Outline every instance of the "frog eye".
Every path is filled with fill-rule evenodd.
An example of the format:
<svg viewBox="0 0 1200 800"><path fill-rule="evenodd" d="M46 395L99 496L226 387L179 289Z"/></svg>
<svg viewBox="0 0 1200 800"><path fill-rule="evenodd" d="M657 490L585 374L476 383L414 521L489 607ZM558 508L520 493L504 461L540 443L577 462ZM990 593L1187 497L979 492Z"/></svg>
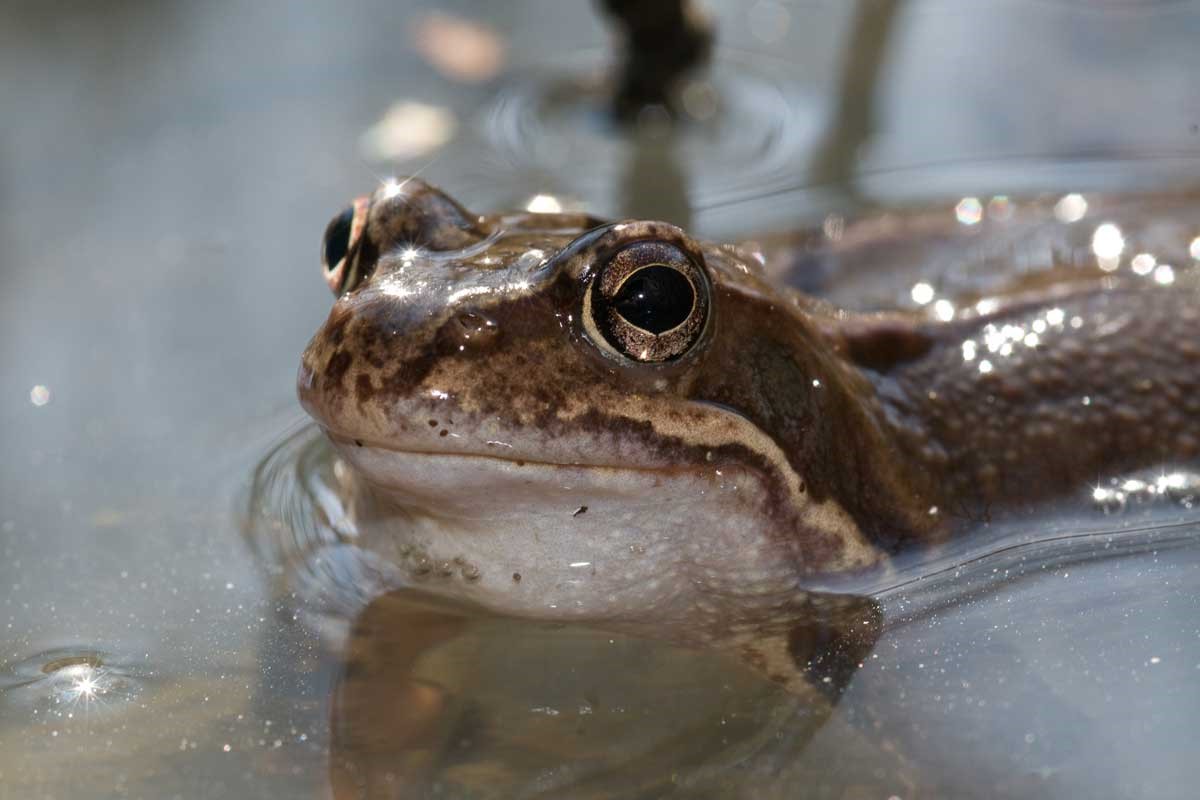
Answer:
<svg viewBox="0 0 1200 800"><path fill-rule="evenodd" d="M354 260L355 248L364 228L368 203L368 198L359 198L332 219L325 231L322 248L322 265L326 281L335 294L339 294L352 288L355 281L351 264Z"/></svg>
<svg viewBox="0 0 1200 800"><path fill-rule="evenodd" d="M598 271L584 299L584 326L593 340L604 349L642 363L666 362L679 358L693 347L703 332L709 310L709 285L706 274L688 255L672 244L656 241L634 242L618 251Z"/></svg>

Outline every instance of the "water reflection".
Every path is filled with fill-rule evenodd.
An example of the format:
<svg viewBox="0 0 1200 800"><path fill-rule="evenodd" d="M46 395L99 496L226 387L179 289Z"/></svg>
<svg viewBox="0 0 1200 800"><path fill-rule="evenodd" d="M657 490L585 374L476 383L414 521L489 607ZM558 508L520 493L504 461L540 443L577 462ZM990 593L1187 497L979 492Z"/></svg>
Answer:
<svg viewBox="0 0 1200 800"><path fill-rule="evenodd" d="M877 624L853 645L813 626L788 633L789 653L831 691L805 695L786 690L722 651L681 649L664 642L578 627L499 618L411 591L409 581L359 545L340 508L331 451L316 431L304 430L285 442L259 472L251 538L276 580L283 614L297 614L322 633L324 670L333 674L329 776L336 797L394 797L435 792L448 797L574 796L627 797L630 789L688 797L792 797L797 785L825 786L832 796L1062 797L1120 779L1107 732L1129 713L1152 714L1165 726L1124 745L1150 763L1167 764L1196 737L1186 729L1196 698L1177 703L1145 683L1161 680L1179 684L1200 658L1186 575L1200 567L1196 522L1170 516L1196 498L1200 479L1185 471L1119 477L1110 485L1128 496L1121 516L1092 496L1097 517L1077 506L1049 512L1038 529L1017 523L901 568L876 591ZM1122 649L1120 658L1097 650L1097 637Z"/></svg>
<svg viewBox="0 0 1200 800"><path fill-rule="evenodd" d="M554 77L525 76L501 87L488 103L481 131L489 148L514 166L552 176L542 183L588 201L610 215L628 212L629 200L639 192L668 197L678 195L678 189L663 190L664 183L687 189L686 205L690 207L749 194L760 195L769 187L788 183L798 160L816 135L818 122L801 87L781 80L758 62L731 51L715 58L710 74L688 80L679 91L679 107L674 117L664 104L643 104L629 118L629 136L618 135L613 121L604 113L610 90L594 53L582 53L555 66ZM685 204L673 199L663 212L640 199L635 204L655 219L687 219L678 215ZM635 191L627 187L637 168L648 171ZM614 183L614 171L626 179Z"/></svg>
<svg viewBox="0 0 1200 800"><path fill-rule="evenodd" d="M631 789L658 794L671 786L684 793L736 782L737 765L770 745L782 722L812 733L826 714L815 714L729 660L611 634L478 617L401 593L378 598L355 620L331 711L331 780L337 797L393 797L439 789L450 797L576 796L627 797Z"/></svg>
<svg viewBox="0 0 1200 800"><path fill-rule="evenodd" d="M877 603L863 597L816 604L781 631L758 634L749 629L732 649L696 650L601 630L498 618L412 592L414 578L356 532L340 503L339 472L329 445L313 430L291 436L262 466L256 477L248 537L278 580L278 595L321 636L339 676L332 709L333 783L348 793L372 787L425 786L449 782L463 792L487 791L501 797L539 784L549 769L557 775L548 788L591 786L617 797L632 778L655 787L717 774L776 741L782 723L791 747L799 747L821 726L882 630ZM737 785L736 771L719 778ZM758 672L743 664L749 654Z"/></svg>
<svg viewBox="0 0 1200 800"><path fill-rule="evenodd" d="M680 160L680 134L673 125L662 127L653 125L641 127L630 140L628 153L621 176L620 191L622 199L621 216L638 219L660 219L687 228L691 225L692 217L691 195L688 176Z"/></svg>
<svg viewBox="0 0 1200 800"><path fill-rule="evenodd" d="M876 0L848 5L851 15L850 36L841 52L843 56L838 68L838 90L834 93L835 104L821 137L807 156L809 167L809 180L818 185L825 184L850 193L855 191L855 172L864 153L878 129L880 112L877 106L877 87L882 81L883 71L889 55L889 45L903 4L898 0ZM769 14L774 3L764 4ZM758 17L766 16L760 8Z"/></svg>

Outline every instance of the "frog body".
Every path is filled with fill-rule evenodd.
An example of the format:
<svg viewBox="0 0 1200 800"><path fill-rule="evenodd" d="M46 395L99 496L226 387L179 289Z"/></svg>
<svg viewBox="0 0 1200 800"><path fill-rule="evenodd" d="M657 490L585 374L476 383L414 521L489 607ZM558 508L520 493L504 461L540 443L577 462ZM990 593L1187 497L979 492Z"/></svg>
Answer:
<svg viewBox="0 0 1200 800"><path fill-rule="evenodd" d="M389 182L336 217L325 235L325 274L339 299L302 357L299 396L349 467L346 491L363 540L433 590L513 614L679 632L680 640L730 640L765 619L806 613L816 589L834 578L883 571L895 553L944 541L988 520L1081 489L1117 471L1192 460L1200 450L1200 300L1193 272L1177 265L1168 284L1090 264L1047 263L1040 276L953 308L849 311L780 284L783 258L766 246L701 243L667 222L606 222L578 214L475 215L419 178ZM826 251L852 258L847 243L825 242ZM883 250L876 235L856 251Z"/></svg>

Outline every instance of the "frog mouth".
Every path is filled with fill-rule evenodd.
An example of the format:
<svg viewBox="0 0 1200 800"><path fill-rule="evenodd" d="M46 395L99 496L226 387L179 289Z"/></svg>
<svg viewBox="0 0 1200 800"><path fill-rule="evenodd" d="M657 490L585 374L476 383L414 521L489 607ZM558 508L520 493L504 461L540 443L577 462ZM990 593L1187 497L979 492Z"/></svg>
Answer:
<svg viewBox="0 0 1200 800"><path fill-rule="evenodd" d="M511 467L532 469L547 468L568 470L579 469L605 469L655 472L660 468L652 465L639 465L632 462L618 463L595 459L558 460L546 457L545 452L535 455L507 442L491 440L485 442L486 451L470 447L435 449L414 442L410 445L382 444L377 442L336 433L327 429L325 434L356 467L368 468L378 463L398 468L408 461L437 461L444 460L448 463L474 461L500 469Z"/></svg>
<svg viewBox="0 0 1200 800"><path fill-rule="evenodd" d="M374 489L401 505L434 516L449 516L482 519L527 515L532 511L576 516L585 512L590 504L621 498L623 502L652 493L673 477L679 478L699 471L685 466L657 467L636 464L566 463L528 457L510 446L485 453L467 450L443 451L398 448L344 437L330 432L329 436L344 459Z"/></svg>

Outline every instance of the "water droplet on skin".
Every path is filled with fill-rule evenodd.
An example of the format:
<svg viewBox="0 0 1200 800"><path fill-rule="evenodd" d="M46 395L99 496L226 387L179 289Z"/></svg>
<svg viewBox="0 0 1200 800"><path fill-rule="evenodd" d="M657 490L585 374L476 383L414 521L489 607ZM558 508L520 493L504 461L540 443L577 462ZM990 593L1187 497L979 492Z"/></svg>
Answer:
<svg viewBox="0 0 1200 800"><path fill-rule="evenodd" d="M1132 258L1131 263L1131 268L1135 274L1142 276L1148 275L1155 267L1156 263L1156 259L1152 254L1146 253L1139 253Z"/></svg>
<svg viewBox="0 0 1200 800"><path fill-rule="evenodd" d="M946 322L951 321L955 315L955 306L951 301L944 299L938 299L934 305L934 314L939 321Z"/></svg>
<svg viewBox="0 0 1200 800"><path fill-rule="evenodd" d="M1161 264L1156 267L1153 274L1153 279L1157 283L1164 286L1173 284L1175 280L1175 273L1173 267L1167 264Z"/></svg>
<svg viewBox="0 0 1200 800"><path fill-rule="evenodd" d="M560 213L563 209L562 203L557 197L547 194L535 194L525 205L526 210L532 213Z"/></svg>
<svg viewBox="0 0 1200 800"><path fill-rule="evenodd" d="M1095 229L1092 240L1092 248L1095 255L1101 262L1101 266L1107 269L1109 264L1118 259L1125 247L1125 239L1119 228L1114 223L1103 223Z"/></svg>
<svg viewBox="0 0 1200 800"><path fill-rule="evenodd" d="M1148 476L1144 479L1136 477L1110 480L1107 486L1096 486L1092 491L1092 501L1106 514L1122 512L1132 505L1141 505L1166 501L1190 509L1200 492L1200 475L1191 472L1179 471Z"/></svg>
<svg viewBox="0 0 1200 800"><path fill-rule="evenodd" d="M925 305L932 301L934 297L934 289L930 284L923 282L919 282L913 286L910 293L913 301L920 305Z"/></svg>

